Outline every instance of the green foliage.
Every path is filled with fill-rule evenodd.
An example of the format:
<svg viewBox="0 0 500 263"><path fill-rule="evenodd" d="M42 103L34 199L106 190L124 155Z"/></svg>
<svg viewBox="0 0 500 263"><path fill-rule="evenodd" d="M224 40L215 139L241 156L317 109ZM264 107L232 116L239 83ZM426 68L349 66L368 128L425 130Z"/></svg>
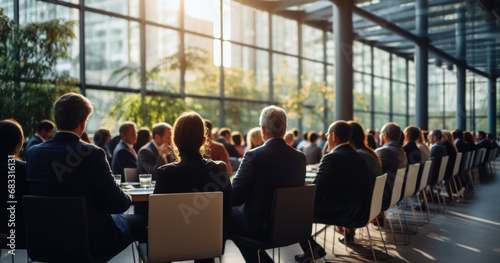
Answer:
<svg viewBox="0 0 500 263"><path fill-rule="evenodd" d="M0 102L0 119L15 118L22 126L26 137L32 134L36 129L37 124L44 119L52 119L52 106L55 100L61 95L68 92L75 91L74 86L77 81L66 73L59 73L55 69L59 61L70 58L68 52L75 35L72 30L76 23L75 21L68 21L54 20L38 23L31 23L23 26L14 24L4 13L0 8Z"/></svg>
<svg viewBox="0 0 500 263"><path fill-rule="evenodd" d="M151 128L155 123L162 122L173 124L178 116L182 113L188 110L187 104L181 98L173 98L169 96L146 96L143 100L141 94L134 94L117 99L109 113L107 115L105 122L110 125L114 126L124 121L133 121L140 127L147 127Z"/></svg>

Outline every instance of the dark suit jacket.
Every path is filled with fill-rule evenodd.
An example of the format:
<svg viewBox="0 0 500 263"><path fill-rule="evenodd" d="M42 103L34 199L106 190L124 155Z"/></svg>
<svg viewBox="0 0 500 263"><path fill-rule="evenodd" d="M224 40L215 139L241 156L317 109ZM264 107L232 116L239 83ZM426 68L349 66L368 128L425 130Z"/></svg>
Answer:
<svg viewBox="0 0 500 263"><path fill-rule="evenodd" d="M32 146L43 143L44 141L34 134L33 134L28 142L26 146L26 150L30 149Z"/></svg>
<svg viewBox="0 0 500 263"><path fill-rule="evenodd" d="M315 202L315 221L351 228L357 228L365 225L369 215L372 190L375 177L363 158L349 144L344 144L339 146L322 158L317 175L313 183L317 186Z"/></svg>
<svg viewBox="0 0 500 263"><path fill-rule="evenodd" d="M303 186L305 184L306 162L304 154L291 147L281 138L273 138L266 141L262 146L249 150L245 154L233 181L233 198L232 202L233 206L240 206L237 208L242 213L246 221L246 229L239 230L255 238L266 238L271 212L275 188Z"/></svg>
<svg viewBox="0 0 500 263"><path fill-rule="evenodd" d="M462 152L463 153L467 152L468 148L465 142L461 139L457 139L455 142L455 144L457 148L458 152Z"/></svg>
<svg viewBox="0 0 500 263"><path fill-rule="evenodd" d="M113 154L112 163L112 167L113 173L122 175L122 182L125 177L124 172L124 168L137 168L137 159L135 155L124 141L120 141L116 147Z"/></svg>
<svg viewBox="0 0 500 263"><path fill-rule="evenodd" d="M442 144L445 146L447 154L449 157L447 165L444 179L449 179L452 175L454 168L455 163L457 154L457 152L455 148L448 142L446 141Z"/></svg>
<svg viewBox="0 0 500 263"><path fill-rule="evenodd" d="M304 147L304 151L303 151L306 157L306 163L307 165L312 164L316 164L320 162L322 158L322 150L318 145L314 144L311 144Z"/></svg>
<svg viewBox="0 0 500 263"><path fill-rule="evenodd" d="M409 165L410 164L422 163L422 155L415 142L408 142L403 148L406 154Z"/></svg>
<svg viewBox="0 0 500 263"><path fill-rule="evenodd" d="M14 205L15 210L15 249L22 249L26 248L25 231L25 223L23 209L22 196L25 195L30 194L26 177L26 162L15 160L9 161L7 156L2 156L2 160L0 163L0 188L3 192L0 196L0 208L2 212L0 214L0 233L7 235L12 228L8 226L11 213L7 209ZM0 236L0 248L6 248L5 245L11 242L6 237ZM8 204L7 201L15 201L18 203L12 204ZM7 180L15 180L15 183L10 182ZM9 185L15 186L15 188L9 188ZM14 198L10 199L10 194L12 194Z"/></svg>
<svg viewBox="0 0 500 263"><path fill-rule="evenodd" d="M405 153L401 145L397 142L391 141L380 147L375 150L381 161L383 173L387 173L388 174L384 191L383 199L382 210L387 210L389 207L392 195L393 187L396 175L398 169L406 167L407 163L407 158Z"/></svg>
<svg viewBox="0 0 500 263"><path fill-rule="evenodd" d="M225 142L227 141L223 138L219 138L214 141L221 143L222 144L223 144L227 151L229 155L229 157L233 157L240 158L241 156L236 149L231 143Z"/></svg>
<svg viewBox="0 0 500 263"><path fill-rule="evenodd" d="M80 196L85 198L88 217L90 245L93 254L101 256L120 243L122 234L114 222L110 214L117 213L122 213L128 209L131 203L131 198L121 190L115 181L103 150L97 146L83 142L77 135L66 132L57 132L55 136L43 143L29 149L27 164L27 178L31 194L45 196Z"/></svg>
<svg viewBox="0 0 500 263"><path fill-rule="evenodd" d="M231 202L232 188L225 162L203 159L200 154L193 156L185 156L181 157L181 161L167 164L158 169L156 186L155 187L154 194L169 193L179 193L206 192L223 191L223 197L224 228L228 227L231 214Z"/></svg>
<svg viewBox="0 0 500 263"><path fill-rule="evenodd" d="M157 168L167 163L173 162L175 159L171 153L167 156L167 162L159 155L158 150L152 141L151 141L140 149L138 155L137 160L137 164L138 174L151 174L154 181L157 177Z"/></svg>
<svg viewBox="0 0 500 263"><path fill-rule="evenodd" d="M436 184L439 176L439 172L441 164L441 161L442 157L447 155L446 147L440 142L437 142L432 146L431 151L431 156L433 160L433 164L431 169L431 173L429 177L429 184L432 185Z"/></svg>

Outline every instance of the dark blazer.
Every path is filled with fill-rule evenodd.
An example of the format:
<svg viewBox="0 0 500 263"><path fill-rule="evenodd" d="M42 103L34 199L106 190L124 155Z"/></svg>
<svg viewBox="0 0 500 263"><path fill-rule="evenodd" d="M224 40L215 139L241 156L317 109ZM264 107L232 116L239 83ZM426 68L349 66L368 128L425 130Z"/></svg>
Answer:
<svg viewBox="0 0 500 263"><path fill-rule="evenodd" d="M491 149L491 144L487 139L483 139L477 143L476 144L477 148L475 149L479 149L484 148L488 150Z"/></svg>
<svg viewBox="0 0 500 263"><path fill-rule="evenodd" d="M113 173L122 175L122 181L124 181L124 168L136 168L137 166L137 159L135 155L125 142L121 141L120 141L116 147L113 154L112 163L112 167Z"/></svg>
<svg viewBox="0 0 500 263"><path fill-rule="evenodd" d="M463 153L467 152L468 148L465 142L461 139L456 139L455 142L455 144L457 148L458 152L462 152Z"/></svg>
<svg viewBox="0 0 500 263"><path fill-rule="evenodd" d="M32 146L43 143L44 141L34 134L33 134L28 142L26 146L26 150L30 149Z"/></svg>
<svg viewBox="0 0 500 263"><path fill-rule="evenodd" d="M281 138L273 138L266 141L263 145L246 152L233 181L233 197L232 202L233 206L239 206L237 209L242 213L246 222L246 229L239 230L255 238L265 238L268 230L275 188L303 186L305 184L306 162L304 154L291 147Z"/></svg>
<svg viewBox="0 0 500 263"><path fill-rule="evenodd" d="M223 197L224 228L228 227L231 214L231 202L232 188L226 165L224 162L205 159L199 154L192 156L182 156L180 162L170 163L159 168L157 172L157 180L154 192L155 194L168 193L179 193L206 192L223 191Z"/></svg>
<svg viewBox="0 0 500 263"><path fill-rule="evenodd" d="M455 163L457 154L457 150L447 141L446 141L442 144L445 146L447 154L449 157L447 165L444 179L449 179L452 175L454 168Z"/></svg>
<svg viewBox="0 0 500 263"><path fill-rule="evenodd" d="M403 148L406 154L409 165L410 164L422 163L423 162L422 157L422 155L415 142L407 142L405 146Z"/></svg>
<svg viewBox="0 0 500 263"><path fill-rule="evenodd" d="M175 159L171 154L167 155L167 160L163 159L159 154L158 150L152 141L151 141L140 149L137 158L137 168L139 174L147 173L152 175L153 180L156 180L157 176L157 169L161 166L174 161Z"/></svg>
<svg viewBox="0 0 500 263"><path fill-rule="evenodd" d="M344 144L339 146L322 158L317 175L313 183L317 186L315 202L315 221L351 228L357 228L365 225L369 215L372 189L375 179L375 175L368 167L364 159L349 144Z"/></svg>
<svg viewBox="0 0 500 263"><path fill-rule="evenodd" d="M384 191L382 209L383 211L388 209L389 207L392 195L393 187L396 175L398 169L406 167L407 163L407 158L405 153L401 145L397 142L391 141L380 147L375 150L381 161L383 173L387 173L388 174Z"/></svg>
<svg viewBox="0 0 500 263"><path fill-rule="evenodd" d="M443 143L439 142L437 142L432 146L431 151L431 156L433 160L433 164L431 169L431 173L429 176L429 184L432 185L436 184L439 176L439 172L441 164L441 161L442 157L447 155L446 147L445 147Z"/></svg>
<svg viewBox="0 0 500 263"><path fill-rule="evenodd" d="M221 138L216 139L215 141L220 143L223 144L227 151L229 155L229 157L234 157L238 158L242 157L236 149L231 143L226 142L226 140L225 139L220 137Z"/></svg>
<svg viewBox="0 0 500 263"><path fill-rule="evenodd" d="M312 164L316 164L320 162L322 158L322 150L318 145L314 144L310 144L306 146L305 146L303 151L306 157L306 163L307 165Z"/></svg>
<svg viewBox="0 0 500 263"><path fill-rule="evenodd" d="M29 151L27 162L27 178L31 194L45 196L80 196L85 198L88 217L90 246L94 255L104 255L110 248L114 249L121 241L122 234L112 219L111 214L125 212L131 204L131 197L124 193L115 181L103 150L97 146L83 142L76 134L65 132L58 132L53 137L42 144L32 147Z"/></svg>
<svg viewBox="0 0 500 263"><path fill-rule="evenodd" d="M30 194L26 177L26 162L15 160L9 161L7 156L2 156L2 160L0 162L0 188L3 192L0 196L0 208L2 212L0 214L0 233L4 234L8 234L13 227L15 230L15 249L22 249L26 248L25 231L25 223L23 209L22 196L25 195ZM15 209L15 226L9 226L9 222L11 213L6 209L11 207L11 205L14 205ZM7 244L11 242L6 237L0 236L0 248L4 248L6 243ZM8 204L7 201L17 201L13 204ZM9 185L15 186L15 188L9 188ZM7 181L9 180L15 180L14 183ZM9 174L9 168L13 169ZM10 198L11 193L13 198ZM14 192L10 192L11 189Z"/></svg>

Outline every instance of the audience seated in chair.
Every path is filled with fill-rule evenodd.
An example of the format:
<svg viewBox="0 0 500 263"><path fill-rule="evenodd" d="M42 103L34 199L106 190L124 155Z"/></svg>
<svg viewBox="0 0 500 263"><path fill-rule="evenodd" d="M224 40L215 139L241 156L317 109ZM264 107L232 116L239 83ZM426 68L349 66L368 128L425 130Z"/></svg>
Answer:
<svg viewBox="0 0 500 263"><path fill-rule="evenodd" d="M225 229L229 224L231 215L231 199L232 189L226 165L224 162L205 159L200 152L206 140L206 128L203 120L200 115L194 112L187 112L180 115L174 124L173 133L174 151L179 161L162 166L158 170L156 186L154 192L155 194L170 193L209 192L219 191L223 192L223 220ZM203 260L195 260L195 262L213 262L213 259L205 259ZM171 247L167 249L175 249L175 247Z"/></svg>
<svg viewBox="0 0 500 263"><path fill-rule="evenodd" d="M314 221L320 223L324 223L332 225L342 226L353 230L346 232L345 242L353 242L354 234L354 228L363 227L367 222L370 211L371 190L376 177L368 167L364 159L349 143L352 133L352 128L350 124L344 121L336 121L330 127L328 131L328 141L329 145L332 150L322 158L315 180L311 183L317 185L314 212ZM307 242L301 242L300 245L305 253L295 256L296 260L302 262L308 262L312 259ZM326 255L324 249L311 237L309 241L315 254L313 258L320 258Z"/></svg>
<svg viewBox="0 0 500 263"><path fill-rule="evenodd" d="M26 146L26 150L27 150L33 146L41 143L46 141L47 140L52 137L53 133L53 130L55 126L53 122L48 120L42 120L38 125L36 133L32 135Z"/></svg>
<svg viewBox="0 0 500 263"><path fill-rule="evenodd" d="M233 205L230 232L241 235L263 240L268 238L271 213L275 188L303 186L305 182L306 162L304 154L287 145L283 138L287 127L287 117L284 110L275 106L270 106L263 109L259 121L262 131L262 137L264 141L264 145L246 152L233 181ZM240 250L246 262L258 262L256 249L234 242ZM262 262L273 262L267 253L261 253Z"/></svg>
<svg viewBox="0 0 500 263"><path fill-rule="evenodd" d="M123 192L115 181L103 150L91 144L82 143L79 136L83 133L89 116L93 110L91 102L81 94L69 93L62 96L55 102L53 111L56 125L59 130L52 139L28 150L27 167L27 178L31 194L41 196L69 196L84 197L88 218L90 246L91 252L97 258L105 257L118 248L135 241L146 241L146 219L135 215L123 214L131 205L131 197Z"/></svg>
<svg viewBox="0 0 500 263"><path fill-rule="evenodd" d="M113 153L112 163L112 167L113 173L118 174L124 175L124 168L137 168L137 154L133 147L137 140L136 125L134 122L127 121L122 124L119 129L120 135L121 140L116 147Z"/></svg>
<svg viewBox="0 0 500 263"><path fill-rule="evenodd" d="M138 152L137 163L137 168L138 174L152 174L152 180L156 180L157 176L157 169L161 166L175 161L175 157L172 151L171 142L171 125L163 122L153 125L153 137L151 141L143 146Z"/></svg>

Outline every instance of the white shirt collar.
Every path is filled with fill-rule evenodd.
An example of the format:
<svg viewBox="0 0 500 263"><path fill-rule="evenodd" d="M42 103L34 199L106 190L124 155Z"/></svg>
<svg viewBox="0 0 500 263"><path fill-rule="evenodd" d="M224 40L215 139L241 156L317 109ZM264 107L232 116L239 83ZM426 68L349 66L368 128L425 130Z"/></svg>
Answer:
<svg viewBox="0 0 500 263"><path fill-rule="evenodd" d="M34 136L35 136L42 140L42 142L45 142L45 139L37 133L35 133Z"/></svg>

